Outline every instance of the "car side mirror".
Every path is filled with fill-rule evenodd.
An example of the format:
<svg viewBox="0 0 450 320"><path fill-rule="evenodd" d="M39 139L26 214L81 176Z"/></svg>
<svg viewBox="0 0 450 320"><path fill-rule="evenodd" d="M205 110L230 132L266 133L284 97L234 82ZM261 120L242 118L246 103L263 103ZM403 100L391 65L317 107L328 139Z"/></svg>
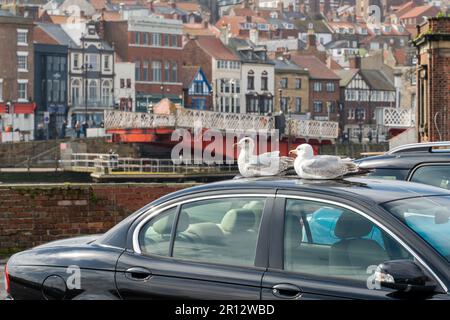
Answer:
<svg viewBox="0 0 450 320"><path fill-rule="evenodd" d="M435 290L436 286L419 266L415 262L408 260L393 260L382 263L378 266L375 272L375 281L379 283L383 287L394 289L399 292L408 293L416 292L417 293L430 293Z"/></svg>

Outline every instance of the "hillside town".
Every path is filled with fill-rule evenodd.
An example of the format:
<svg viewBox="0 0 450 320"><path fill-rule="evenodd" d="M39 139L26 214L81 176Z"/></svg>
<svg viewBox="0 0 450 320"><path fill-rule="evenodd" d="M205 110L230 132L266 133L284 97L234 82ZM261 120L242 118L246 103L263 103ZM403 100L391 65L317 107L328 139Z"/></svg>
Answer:
<svg viewBox="0 0 450 320"><path fill-rule="evenodd" d="M417 50L425 32L419 31L430 21L434 21L438 29L431 31L439 34L449 28L447 1L407 0L282 0L207 1L99 0L2 0L0 12L0 39L4 45L0 53L0 104L2 141L26 141L71 136L81 137L100 132L86 129L104 128L104 112L113 110L148 113L162 105L187 109L212 111L217 113L272 115L283 113L287 119L323 121L336 124L336 133L333 141L363 143L384 142L412 128L419 141L432 140L434 130L428 114L427 94L417 89L426 64L430 68L440 68L418 60ZM448 63L439 69L448 82L449 74ZM439 120L448 125L447 114L442 112ZM448 108L448 101L438 108ZM435 72L429 68L428 76Z"/></svg>

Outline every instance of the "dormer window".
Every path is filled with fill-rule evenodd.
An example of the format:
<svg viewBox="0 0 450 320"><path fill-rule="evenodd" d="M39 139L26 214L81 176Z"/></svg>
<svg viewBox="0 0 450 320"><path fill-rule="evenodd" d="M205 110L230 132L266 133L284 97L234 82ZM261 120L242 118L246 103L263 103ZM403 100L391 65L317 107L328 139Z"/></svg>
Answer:
<svg viewBox="0 0 450 320"><path fill-rule="evenodd" d="M368 33L367 29L365 28L361 28L361 32L359 32L363 35L367 35Z"/></svg>
<svg viewBox="0 0 450 320"><path fill-rule="evenodd" d="M288 30L293 29L293 24L287 23L283 23L283 25L285 29L290 29Z"/></svg>
<svg viewBox="0 0 450 320"><path fill-rule="evenodd" d="M381 34L381 30L379 28L375 28L374 31L374 32L376 35L380 35Z"/></svg>
<svg viewBox="0 0 450 320"><path fill-rule="evenodd" d="M389 26L385 26L384 29L385 32L391 32L391 27Z"/></svg>
<svg viewBox="0 0 450 320"><path fill-rule="evenodd" d="M354 34L354 29L353 28L349 28L348 31L349 34Z"/></svg>

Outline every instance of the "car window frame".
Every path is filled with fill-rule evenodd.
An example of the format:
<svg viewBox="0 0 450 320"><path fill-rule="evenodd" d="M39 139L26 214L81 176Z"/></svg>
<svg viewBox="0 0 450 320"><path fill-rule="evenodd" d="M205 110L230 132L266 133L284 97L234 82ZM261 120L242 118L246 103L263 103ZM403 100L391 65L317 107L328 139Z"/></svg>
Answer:
<svg viewBox="0 0 450 320"><path fill-rule="evenodd" d="M370 220L375 226L384 231L396 241L410 254L414 257L414 261L426 270L434 279L442 291L436 291L442 293L448 293L448 289L445 283L421 256L414 250L393 231L372 214L364 212L368 208L363 208L355 203L354 205L343 199L339 199L320 194L296 194L289 190L278 190L277 194L275 198L273 219L271 223L277 226L273 228L271 235L271 244L269 254L269 268L278 270L284 273L300 275L313 279L319 279L325 281L330 281L350 283L358 283L351 279L327 277L319 275L313 275L295 271L284 270L284 235L285 207L287 199L307 200L327 204L331 204L349 210ZM274 229L277 229L281 234L278 238Z"/></svg>
<svg viewBox="0 0 450 320"><path fill-rule="evenodd" d="M270 218L272 214L275 195L275 189L254 190L241 190L231 189L228 194L223 194L223 190L219 192L206 193L190 195L187 197L182 197L156 207L143 214L135 223L134 227L130 229L129 236L131 236L131 246L128 250L137 255L147 258L155 258L164 260L168 259L175 262L189 262L203 265L222 266L254 269L257 268L267 268L268 264L268 246L269 240L268 236L270 232ZM254 264L249 266L244 265L228 264L187 259L173 257L173 250L176 230L182 205L204 200L208 200L230 198L235 198L238 197L244 197L248 198L257 197L265 197L265 205L263 210L257 242ZM139 235L143 227L150 221L160 214L173 207L177 207L176 215L172 226L171 235L170 251L169 256L154 255L148 253L144 253L140 250Z"/></svg>
<svg viewBox="0 0 450 320"><path fill-rule="evenodd" d="M406 181L411 182L413 182L411 180L416 172L418 170L423 167L443 166L450 166L450 162L428 162L426 163L422 163L417 165L411 169L407 176ZM442 188L440 189L448 190L450 189L447 189ZM428 185L432 186L433 185L427 184L424 185ZM414 182L417 183L422 183L420 182Z"/></svg>

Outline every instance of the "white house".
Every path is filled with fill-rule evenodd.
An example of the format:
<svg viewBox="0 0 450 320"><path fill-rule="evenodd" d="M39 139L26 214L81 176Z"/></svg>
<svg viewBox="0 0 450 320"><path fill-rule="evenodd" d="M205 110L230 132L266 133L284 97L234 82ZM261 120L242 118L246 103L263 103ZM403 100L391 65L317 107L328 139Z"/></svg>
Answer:
<svg viewBox="0 0 450 320"><path fill-rule="evenodd" d="M114 99L115 107L121 110L126 111L135 111L135 100L136 96L135 87L135 64L131 62L122 62L116 61L115 66L114 91Z"/></svg>

